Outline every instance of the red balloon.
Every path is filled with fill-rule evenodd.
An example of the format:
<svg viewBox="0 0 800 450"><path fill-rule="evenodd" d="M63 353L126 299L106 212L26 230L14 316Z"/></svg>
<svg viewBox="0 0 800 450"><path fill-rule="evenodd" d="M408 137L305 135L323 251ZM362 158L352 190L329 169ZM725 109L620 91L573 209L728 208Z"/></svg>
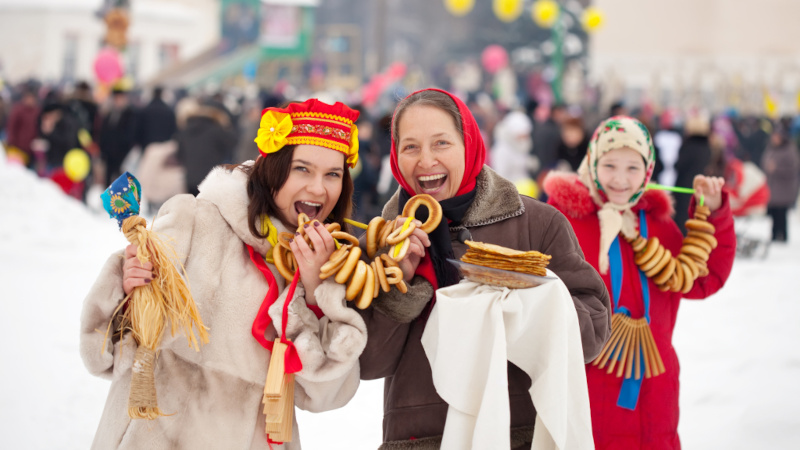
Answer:
<svg viewBox="0 0 800 450"><path fill-rule="evenodd" d="M509 59L508 54L502 46L494 44L486 47L481 54L481 61L483 66L486 71L492 74L508 66Z"/></svg>
<svg viewBox="0 0 800 450"><path fill-rule="evenodd" d="M114 49L108 48L103 48L97 55L94 62L94 68L95 74L98 80L104 83L111 83L121 78L124 74L123 68L120 59L119 55Z"/></svg>

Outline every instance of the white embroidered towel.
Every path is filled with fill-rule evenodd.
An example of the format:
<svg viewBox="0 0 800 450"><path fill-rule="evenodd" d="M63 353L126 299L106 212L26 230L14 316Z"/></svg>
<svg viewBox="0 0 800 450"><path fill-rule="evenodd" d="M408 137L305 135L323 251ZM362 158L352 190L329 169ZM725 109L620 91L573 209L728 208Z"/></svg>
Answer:
<svg viewBox="0 0 800 450"><path fill-rule="evenodd" d="M431 364L434 385L438 393L449 405L441 449L510 449L510 420L507 371L507 361L514 363L531 377L532 385L529 391L537 413L532 450L594 449L587 387L578 319L571 296L562 281L558 279L530 289L511 289L489 286L467 281L436 291L436 301L422 337L422 343Z"/></svg>

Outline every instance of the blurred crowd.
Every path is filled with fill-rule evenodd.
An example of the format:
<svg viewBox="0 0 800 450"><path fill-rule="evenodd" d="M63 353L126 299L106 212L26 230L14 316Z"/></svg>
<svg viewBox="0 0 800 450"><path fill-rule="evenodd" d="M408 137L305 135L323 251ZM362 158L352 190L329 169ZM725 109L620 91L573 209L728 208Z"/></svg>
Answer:
<svg viewBox="0 0 800 450"><path fill-rule="evenodd" d="M131 171L142 183L144 196L153 213L170 196L185 192L197 194L197 187L213 166L252 160L259 154L254 142L262 109L305 98L286 89L202 93L154 88L144 91L115 86L101 103L91 85L83 81L70 86L47 86L32 80L0 91L0 136L9 158L58 183L69 194L84 201L100 192L124 171ZM800 181L800 116L776 118L739 114L733 109L713 115L702 109L679 110L670 107L661 111L620 102L606 108L542 102L521 93L513 103L487 90L460 93L476 118L490 153L488 164L501 175L516 183L521 193L545 200L538 186L549 170L577 171L586 152L591 131L608 116L629 115L645 123L654 139L657 162L653 180L664 186L690 187L695 174L725 176L736 217L769 214L773 219L772 241L786 241L787 212L797 204ZM358 97L337 98L360 110L359 128L360 164L354 169L356 220L366 220L380 214L381 207L397 187L387 163L391 145L390 126L394 102L409 92L402 85L368 106L360 106ZM65 158L72 149L83 149L90 160L85 174L65 169ZM683 228L690 195L675 194L675 221Z"/></svg>

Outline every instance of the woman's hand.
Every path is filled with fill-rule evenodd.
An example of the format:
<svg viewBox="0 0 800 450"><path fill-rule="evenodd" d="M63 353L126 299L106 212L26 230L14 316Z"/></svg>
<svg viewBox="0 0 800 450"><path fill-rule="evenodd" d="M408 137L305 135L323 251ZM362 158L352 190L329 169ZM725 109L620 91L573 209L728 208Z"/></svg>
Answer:
<svg viewBox="0 0 800 450"><path fill-rule="evenodd" d="M152 263L148 261L143 266L136 256L137 250L137 245L131 244L125 248L125 261L123 267L123 288L126 295L129 295L135 287L147 285L154 278L153 267Z"/></svg>
<svg viewBox="0 0 800 450"><path fill-rule="evenodd" d="M411 222L417 225L409 237L410 243L409 248L405 256L398 263L404 275L404 281L408 282L412 279L417 268L421 260L425 254L425 248L431 245L428 234L423 231L419 228L423 223L416 219ZM399 217L396 222L396 227L401 227L407 218Z"/></svg>
<svg viewBox="0 0 800 450"><path fill-rule="evenodd" d="M721 206L722 200L722 189L725 182L723 178L719 177L707 177L703 175L698 175L694 178L693 187L695 190L695 196L699 204L702 195L704 198L704 203L712 212L716 210Z"/></svg>
<svg viewBox="0 0 800 450"><path fill-rule="evenodd" d="M305 297L307 305L316 305L314 291L321 283L320 276L321 268L328 260L335 249L336 249L334 240L330 233L320 222L316 220L305 225L305 233L309 238L313 246L313 250L298 233L290 244L291 249L297 261L301 279L305 288Z"/></svg>

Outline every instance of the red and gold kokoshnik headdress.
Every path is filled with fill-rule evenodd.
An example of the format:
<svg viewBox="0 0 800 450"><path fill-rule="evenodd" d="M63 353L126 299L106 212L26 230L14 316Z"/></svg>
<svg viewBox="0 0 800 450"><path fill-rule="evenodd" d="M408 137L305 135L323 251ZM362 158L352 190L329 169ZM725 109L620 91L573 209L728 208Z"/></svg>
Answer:
<svg viewBox="0 0 800 450"><path fill-rule="evenodd" d="M339 102L329 105L316 99L310 99L304 102L290 104L285 108L267 108L263 110L260 125L255 141L261 153L265 155L279 150L286 145L307 144L320 146L342 152L347 156L346 162L350 168L354 167L358 159L358 133L354 122L358 119L360 113Z"/></svg>

